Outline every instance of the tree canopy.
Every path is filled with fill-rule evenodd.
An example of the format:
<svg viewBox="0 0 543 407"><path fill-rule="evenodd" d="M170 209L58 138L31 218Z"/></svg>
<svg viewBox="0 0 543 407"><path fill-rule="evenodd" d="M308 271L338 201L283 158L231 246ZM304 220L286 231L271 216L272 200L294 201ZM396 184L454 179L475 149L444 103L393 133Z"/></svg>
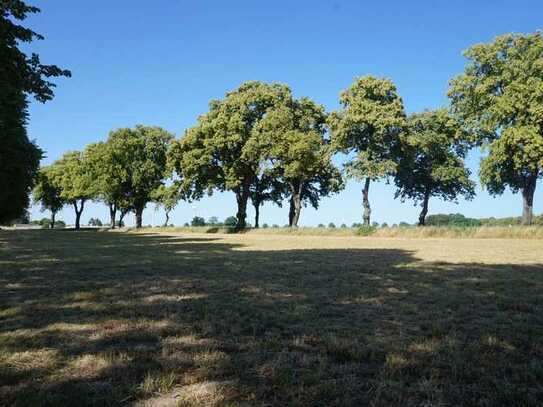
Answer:
<svg viewBox="0 0 543 407"><path fill-rule="evenodd" d="M151 199L156 203L157 207L163 207L165 212L165 219L164 226L168 226L169 220L169 215L172 210L178 205L179 200L183 199L182 193L179 186L176 182L168 186L161 185L151 193Z"/></svg>
<svg viewBox="0 0 543 407"><path fill-rule="evenodd" d="M52 99L54 84L46 79L61 76L70 76L70 72L53 65L45 65L41 63L39 55L34 53L30 57L20 50L21 44L43 39L41 35L19 24L30 14L40 12L38 8L26 5L23 1L14 0L0 2L0 134L2 138L0 145L0 224L22 215L29 204L29 195L33 187L43 153L34 142L29 139L26 129L28 114L28 95L33 95L37 101L43 102Z"/></svg>
<svg viewBox="0 0 543 407"><path fill-rule="evenodd" d="M62 191L59 186L54 183L52 172L55 169L51 167L42 167L38 174L35 187L33 193L34 201L40 204L42 211L49 210L51 213L50 227L55 228L55 220L57 212L60 211L66 202L61 195Z"/></svg>
<svg viewBox="0 0 543 407"><path fill-rule="evenodd" d="M458 196L462 195L467 199L472 199L475 193L474 184L470 179L470 171L465 167L464 159L467 149L467 136L457 121L444 109L433 111L427 111L420 114L411 115L408 119L407 131L402 140L402 148L398 158L398 165L395 177L395 183L397 187L396 196L403 200L408 199L414 200L416 204L422 203L422 210L419 217L419 225L424 225L428 211L428 202L431 197L438 197L447 201L457 201Z"/></svg>
<svg viewBox="0 0 543 407"><path fill-rule="evenodd" d="M480 174L482 183L492 195L501 194L508 185L513 192L521 191L523 196L523 224L532 224L533 197L537 181L542 175L543 163L543 37L540 31L530 35L510 34L497 37L493 43L475 45L465 52L468 62L464 72L451 81L449 92L453 112L461 119L464 126L472 133L473 142L485 146L488 154L482 161Z"/></svg>
<svg viewBox="0 0 543 407"><path fill-rule="evenodd" d="M365 225L370 226L371 208L369 202L369 187L371 182L393 175L397 167L395 158L401 135L406 125L406 118L403 103L392 81L371 76L357 78L350 88L341 93L340 98L342 109L330 115L330 121L334 146L340 151L355 154L346 165L347 175L364 181L363 196L363 205L364 209L363 220Z"/></svg>

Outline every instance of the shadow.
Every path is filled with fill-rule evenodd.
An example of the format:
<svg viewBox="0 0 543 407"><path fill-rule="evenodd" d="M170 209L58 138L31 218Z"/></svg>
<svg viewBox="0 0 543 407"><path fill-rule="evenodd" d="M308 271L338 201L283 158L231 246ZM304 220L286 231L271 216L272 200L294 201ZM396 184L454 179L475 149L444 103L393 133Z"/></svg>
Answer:
<svg viewBox="0 0 543 407"><path fill-rule="evenodd" d="M0 355L1 402L7 405L115 405L151 399L178 389L177 399L192 405L376 405L538 405L543 398L543 268L539 265L511 265L459 264L421 261L412 250L390 248L270 250L263 241L250 247L240 238L173 236L156 233L68 233L34 230L0 233Z"/></svg>

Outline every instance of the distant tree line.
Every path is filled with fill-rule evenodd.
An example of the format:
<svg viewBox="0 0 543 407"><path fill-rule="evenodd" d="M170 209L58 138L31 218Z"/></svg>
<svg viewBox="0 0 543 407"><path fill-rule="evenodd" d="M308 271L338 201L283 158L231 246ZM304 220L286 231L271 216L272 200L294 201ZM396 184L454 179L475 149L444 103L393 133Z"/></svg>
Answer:
<svg viewBox="0 0 543 407"><path fill-rule="evenodd" d="M38 10L19 2L8 2L2 5L1 27L10 34L1 43L2 87L0 94L2 135L7 135L0 162L0 221L18 217L28 205L28 191L34 186L34 200L51 212L51 226L55 224L55 214L66 205L73 207L77 229L86 203L91 200L103 202L109 209L111 228L122 222L127 213L134 212L137 228L141 227L143 211L151 201L165 210L167 226L170 213L180 200L193 201L218 191L230 191L235 196L237 207L235 228L242 229L247 226L247 205L251 203L255 210L254 226L259 228L261 207L267 201L281 206L287 201L288 226L297 227L304 206L319 207L321 199L341 191L347 177L361 181L363 226L371 228L370 186L378 180L393 181L396 188L395 198L412 201L421 208L419 224L425 226L431 197L456 202L460 198L473 199L476 191L464 158L472 147L481 147L484 152L479 173L482 185L493 195L501 195L507 187L523 196L522 224L532 224L534 192L543 167L543 37L541 33L502 35L492 43L475 45L465 53L468 62L464 72L451 80L448 92L450 107L407 115L401 98L392 80L370 76L358 77L351 86L340 94L340 109L329 113L319 104L306 97L295 98L287 85L249 81L219 100L212 100L206 113L179 139L160 127L140 126L112 131L106 141L87 145L83 151L68 152L51 165L36 170L41 151L26 137L27 95L34 94L38 100L45 101L52 97L52 84L43 78L71 74L54 66L41 65L37 56L28 57L17 50L18 43L42 37L13 23ZM348 157L344 168L337 168L331 159L338 153Z"/></svg>

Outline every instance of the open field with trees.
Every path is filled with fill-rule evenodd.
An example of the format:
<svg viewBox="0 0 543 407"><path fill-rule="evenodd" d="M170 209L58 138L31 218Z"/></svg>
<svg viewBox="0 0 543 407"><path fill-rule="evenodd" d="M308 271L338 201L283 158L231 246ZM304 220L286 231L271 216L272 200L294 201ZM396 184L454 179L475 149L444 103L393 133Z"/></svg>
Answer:
<svg viewBox="0 0 543 407"><path fill-rule="evenodd" d="M253 233L227 235L35 230L0 232L0 399L2 405L158 405L212 405L413 406L417 405L510 406L539 406L543 400L543 252L540 240L492 239L399 239L328 236L278 236Z"/></svg>

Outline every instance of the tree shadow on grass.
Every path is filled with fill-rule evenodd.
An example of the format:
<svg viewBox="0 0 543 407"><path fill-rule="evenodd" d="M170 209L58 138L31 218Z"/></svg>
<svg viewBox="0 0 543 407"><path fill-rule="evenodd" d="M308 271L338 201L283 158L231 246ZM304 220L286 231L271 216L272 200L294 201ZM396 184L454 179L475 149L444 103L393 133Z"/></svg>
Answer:
<svg viewBox="0 0 543 407"><path fill-rule="evenodd" d="M114 405L150 399L164 393L167 401L198 405L230 404L307 405L537 405L543 396L542 266L429 263L418 260L411 251L395 249L244 250L242 243L227 243L219 238L113 233L57 233L53 231L23 231L15 233L1 233L0 273L0 347L3 355L0 400L23 405Z"/></svg>

